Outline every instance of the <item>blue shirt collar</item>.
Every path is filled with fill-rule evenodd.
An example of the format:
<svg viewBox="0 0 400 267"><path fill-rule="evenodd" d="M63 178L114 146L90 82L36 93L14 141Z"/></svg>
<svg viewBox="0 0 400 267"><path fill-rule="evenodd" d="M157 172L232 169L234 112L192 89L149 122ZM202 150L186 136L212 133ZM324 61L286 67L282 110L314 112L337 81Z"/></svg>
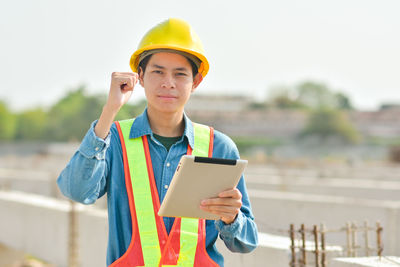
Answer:
<svg viewBox="0 0 400 267"><path fill-rule="evenodd" d="M133 123L130 132L129 138L136 138L141 137L145 135L148 135L153 136L153 133L150 127L150 126L147 114L147 107L142 114L137 117L136 118ZM185 125L185 129L183 135L184 136L186 137L191 148L194 149L194 130L192 121L188 118L186 114L185 113L183 114Z"/></svg>

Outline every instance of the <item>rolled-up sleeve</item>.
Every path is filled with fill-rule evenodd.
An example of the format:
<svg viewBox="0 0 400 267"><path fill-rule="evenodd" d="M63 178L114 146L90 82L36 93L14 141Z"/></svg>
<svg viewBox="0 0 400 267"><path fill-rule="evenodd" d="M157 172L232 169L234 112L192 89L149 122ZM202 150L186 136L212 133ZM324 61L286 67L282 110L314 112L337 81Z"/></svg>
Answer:
<svg viewBox="0 0 400 267"><path fill-rule="evenodd" d="M85 204L93 204L105 191L106 179L108 171L106 161L106 153L110 143L111 133L104 140L96 136L94 129L97 121L92 123L92 124L79 147L65 168L61 173L57 180L57 183L62 193L67 197L75 201Z"/></svg>
<svg viewBox="0 0 400 267"><path fill-rule="evenodd" d="M250 204L248 199L247 192L241 188L242 193L246 192L242 207L240 211L234 221L230 224L226 224L221 220L215 221L215 226L219 233L220 237L224 242L228 249L234 252L246 253L250 252L256 248L258 244L258 233L256 223L254 222L254 218L251 212Z"/></svg>
<svg viewBox="0 0 400 267"><path fill-rule="evenodd" d="M220 238L222 239L228 249L233 252L245 253L250 252L256 248L258 244L258 233L257 226L254 220L254 216L251 209L251 205L246 186L243 174L236 188L242 193L242 205L240 211L232 224L226 224L220 220L215 221L215 227L219 233ZM215 140L219 142L214 142L215 146L213 151L215 157L233 159L240 159L239 152L235 144L229 137L215 130Z"/></svg>

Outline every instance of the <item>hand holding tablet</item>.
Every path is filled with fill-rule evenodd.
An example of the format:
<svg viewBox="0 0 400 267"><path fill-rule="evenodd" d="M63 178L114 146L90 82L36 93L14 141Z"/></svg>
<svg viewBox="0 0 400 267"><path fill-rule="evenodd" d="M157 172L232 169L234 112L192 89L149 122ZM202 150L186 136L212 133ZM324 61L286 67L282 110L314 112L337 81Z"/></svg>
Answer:
<svg viewBox="0 0 400 267"><path fill-rule="evenodd" d="M240 192L237 188L232 188L234 189L227 190L220 193L217 198L214 198L201 201L200 208L206 212L210 212L219 216L222 221L226 224L232 223L235 219L240 210L242 204L241 200L242 196Z"/></svg>
<svg viewBox="0 0 400 267"><path fill-rule="evenodd" d="M247 164L247 160L232 160L190 156L186 155L181 158L166 195L157 214L161 216L174 217L202 218L215 220L221 219L226 223L233 221L241 205L241 196L240 191L235 188Z"/></svg>

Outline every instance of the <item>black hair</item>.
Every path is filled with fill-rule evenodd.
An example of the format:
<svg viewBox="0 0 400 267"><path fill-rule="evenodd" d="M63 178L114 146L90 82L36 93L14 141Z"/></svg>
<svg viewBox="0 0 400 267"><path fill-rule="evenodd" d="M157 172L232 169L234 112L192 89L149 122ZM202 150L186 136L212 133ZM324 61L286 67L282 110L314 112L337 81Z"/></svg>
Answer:
<svg viewBox="0 0 400 267"><path fill-rule="evenodd" d="M148 63L152 55L150 55L141 60L138 66L138 71L141 68L144 74L145 71ZM193 79L197 75L198 71L198 69L195 63L190 59L186 57L185 57L188 61L190 64L192 69Z"/></svg>

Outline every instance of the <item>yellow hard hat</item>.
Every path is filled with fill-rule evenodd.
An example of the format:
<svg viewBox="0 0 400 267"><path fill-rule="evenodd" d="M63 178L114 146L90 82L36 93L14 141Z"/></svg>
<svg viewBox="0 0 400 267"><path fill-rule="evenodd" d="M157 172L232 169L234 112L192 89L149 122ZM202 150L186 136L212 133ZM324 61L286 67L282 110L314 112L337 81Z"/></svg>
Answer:
<svg viewBox="0 0 400 267"><path fill-rule="evenodd" d="M181 19L171 18L157 25L148 31L142 39L137 49L130 58L130 66L133 72L137 72L139 63L140 55L146 51L158 49L170 49L180 51L196 57L201 61L198 71L204 79L209 69L209 64L204 54L204 50L201 41L190 25Z"/></svg>

